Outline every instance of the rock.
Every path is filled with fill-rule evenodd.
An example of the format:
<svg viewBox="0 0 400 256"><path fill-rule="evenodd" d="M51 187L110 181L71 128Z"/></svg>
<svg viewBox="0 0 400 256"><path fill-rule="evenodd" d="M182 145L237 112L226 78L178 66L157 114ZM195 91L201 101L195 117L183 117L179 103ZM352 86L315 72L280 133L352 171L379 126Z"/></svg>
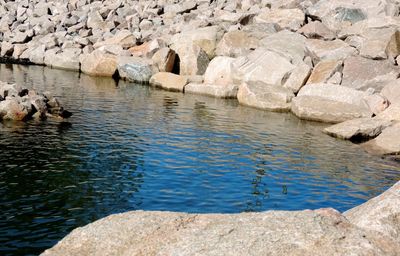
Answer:
<svg viewBox="0 0 400 256"><path fill-rule="evenodd" d="M391 103L400 103L400 79L397 79L385 85L381 91L381 95L385 98Z"/></svg>
<svg viewBox="0 0 400 256"><path fill-rule="evenodd" d="M107 45L119 45L123 47L124 49L128 49L136 45L136 38L130 31L126 30L122 30L117 32L114 36L104 41L94 44L94 48L98 48Z"/></svg>
<svg viewBox="0 0 400 256"><path fill-rule="evenodd" d="M303 62L302 62L293 70L290 76L286 82L285 81L284 87L290 89L293 93L297 93L301 88L307 81L309 78L311 73L311 69L308 65Z"/></svg>
<svg viewBox="0 0 400 256"><path fill-rule="evenodd" d="M173 71L176 57L176 53L168 47L163 47L165 48L162 48L156 52L155 53L152 58L152 61L157 69L161 72L171 72Z"/></svg>
<svg viewBox="0 0 400 256"><path fill-rule="evenodd" d="M292 101L291 110L298 118L313 121L325 122L330 123L338 123L357 118L366 117L371 117L371 113L365 108L355 105L338 101L330 100L326 98L317 96L302 96L294 98Z"/></svg>
<svg viewBox="0 0 400 256"><path fill-rule="evenodd" d="M336 72L335 74L330 77L327 81L327 83L333 84L337 84L337 85L341 84L342 80L342 73L340 72Z"/></svg>
<svg viewBox="0 0 400 256"><path fill-rule="evenodd" d="M392 124L392 121L376 118L359 118L350 120L328 127L323 130L327 134L337 138L349 140L353 139L354 140L364 140L374 138L380 134L383 130Z"/></svg>
<svg viewBox="0 0 400 256"><path fill-rule="evenodd" d="M367 142L362 145L365 150L372 154L383 155L396 155L400 154L400 124L398 121L397 123L383 130L383 131L379 136L372 140ZM397 233L397 238L399 238L398 235ZM399 230L397 226L397 231Z"/></svg>
<svg viewBox="0 0 400 256"><path fill-rule="evenodd" d="M346 255L350 252L355 255L398 255L400 251L399 245L393 237L362 229L351 223L338 212L332 209L320 209L316 210L294 211L270 211L258 213L223 214L195 214L164 212L154 212L136 211L112 215L81 228L77 228L52 248L45 251L42 255L64 256L75 255L196 255L316 255Z"/></svg>
<svg viewBox="0 0 400 256"><path fill-rule="evenodd" d="M231 31L226 33L218 44L216 50L216 55L223 56L236 57L243 56L247 54L252 50L256 49L259 45L259 39L253 37L248 33L244 31Z"/></svg>
<svg viewBox="0 0 400 256"><path fill-rule="evenodd" d="M79 55L81 54L81 49L75 48L67 48L60 52L56 52L46 51L44 61L46 65L55 68L69 70L75 71L79 71L80 69Z"/></svg>
<svg viewBox="0 0 400 256"><path fill-rule="evenodd" d="M160 72L153 75L150 79L150 84L157 87L167 90L172 91L183 92L185 86L188 82L187 78L183 77L184 76L177 75L170 73L164 72Z"/></svg>
<svg viewBox="0 0 400 256"><path fill-rule="evenodd" d="M393 58L397 57L400 53L400 32L393 28L387 28L385 29L371 29L363 33L363 37L364 39L361 45L360 54L361 56L372 59L382 59Z"/></svg>
<svg viewBox="0 0 400 256"><path fill-rule="evenodd" d="M372 113L376 115L380 113L386 109L389 105L390 104L388 100L384 97L382 95L376 94L372 94L374 95L369 95L364 97L364 100L371 111Z"/></svg>
<svg viewBox="0 0 400 256"><path fill-rule="evenodd" d="M244 105L266 110L273 111L282 112L286 112L290 110L290 103L294 95L292 91L286 88L280 86L276 86L259 82L246 82L239 85L239 90L237 96L239 103Z"/></svg>
<svg viewBox="0 0 400 256"><path fill-rule="evenodd" d="M8 42L3 42L5 41L1 42L1 49L0 56L3 57L8 57L12 56L14 49L14 45Z"/></svg>
<svg viewBox="0 0 400 256"><path fill-rule="evenodd" d="M382 112L376 116L383 119L400 121L400 103L398 102L396 102L392 104L386 109Z"/></svg>
<svg viewBox="0 0 400 256"><path fill-rule="evenodd" d="M392 237L400 245L400 207L399 209L400 201L400 182L398 182L382 194L372 199L361 205L351 209L345 212L344 215L350 222L366 230L379 232L385 236Z"/></svg>
<svg viewBox="0 0 400 256"><path fill-rule="evenodd" d="M346 43L340 40L328 41L321 40L315 39L308 39L306 46L310 56L312 57L314 64L315 64L322 60L343 60L357 53L356 49L350 46Z"/></svg>
<svg viewBox="0 0 400 256"><path fill-rule="evenodd" d="M343 76L342 85L347 87L356 89L361 90L367 90L368 88L372 88L379 92L383 87L383 86L389 82L397 79L400 73L400 69L396 66L392 65L389 61L385 60L373 60L357 56L352 56L354 57L350 57L344 61Z"/></svg>
<svg viewBox="0 0 400 256"><path fill-rule="evenodd" d="M81 68L82 72L90 75L97 76L107 76L111 77L116 73L117 69L117 57L114 55L106 53L100 50L96 50L89 54L85 54L81 55L80 59L81 63Z"/></svg>
<svg viewBox="0 0 400 256"><path fill-rule="evenodd" d="M174 35L171 40L171 44L170 48L171 48L177 52L179 47L180 49L182 45L189 45L193 44L199 46L207 55L210 60L215 56L215 51L217 43L218 26L209 26L211 27L206 27L188 31L183 32L179 34Z"/></svg>
<svg viewBox="0 0 400 256"><path fill-rule="evenodd" d="M336 36L337 35L322 23L319 21L314 21L305 25L300 29L297 32L303 35L308 38L313 39L320 39L331 40L335 39Z"/></svg>
<svg viewBox="0 0 400 256"><path fill-rule="evenodd" d="M20 104L20 102L15 98L7 98L7 99L0 102L0 120L8 120L21 121L25 119L28 115L28 111L24 105Z"/></svg>
<svg viewBox="0 0 400 256"><path fill-rule="evenodd" d="M199 81L194 81L196 82L191 82L185 86L185 93L197 94L215 97L218 98L236 98L237 96L238 89L238 85L234 84L231 84L223 86L214 84L208 84L202 83Z"/></svg>
<svg viewBox="0 0 400 256"><path fill-rule="evenodd" d="M147 84L154 73L151 61L143 58L137 57L119 57L117 65L118 67L118 72L121 78L125 79L132 82L144 84Z"/></svg>
<svg viewBox="0 0 400 256"><path fill-rule="evenodd" d="M325 60L318 62L311 74L311 75L307 82L309 84L320 83L324 83L328 81L336 72L341 71L343 63L343 61L339 60Z"/></svg>
<svg viewBox="0 0 400 256"><path fill-rule="evenodd" d="M166 46L165 42L163 40L159 39L156 39L149 42L146 42L140 45L136 46L130 48L129 51L133 56L144 57L151 58L157 51Z"/></svg>
<svg viewBox="0 0 400 256"><path fill-rule="evenodd" d="M13 53L12 57L15 59L19 59L20 57L27 49L28 48L26 44L15 44L14 46Z"/></svg>
<svg viewBox="0 0 400 256"><path fill-rule="evenodd" d="M179 60L179 75L203 75L205 72L210 61L208 57L206 52L196 44L181 44L174 49L178 56Z"/></svg>
<svg viewBox="0 0 400 256"><path fill-rule="evenodd" d="M305 14L299 9L266 9L259 14L259 15L255 17L255 22L260 23L275 23L279 25L282 29L286 29L294 31L298 30L305 22Z"/></svg>
<svg viewBox="0 0 400 256"><path fill-rule="evenodd" d="M44 45L40 45L42 46L39 46L30 51L29 55L29 59L32 63L40 65L43 65L44 63L44 59L45 51L46 47Z"/></svg>
<svg viewBox="0 0 400 256"><path fill-rule="evenodd" d="M306 39L304 36L288 31L284 30L279 32L275 34L270 35L261 40L260 44L263 48L280 54L287 58L292 64L297 65L300 63L302 63L306 55Z"/></svg>
<svg viewBox="0 0 400 256"><path fill-rule="evenodd" d="M233 64L234 76L234 80L238 85L242 82L261 82L270 85L283 85L289 77L291 73L296 67L287 59L283 57L279 54L262 48L259 48L247 56L238 58Z"/></svg>

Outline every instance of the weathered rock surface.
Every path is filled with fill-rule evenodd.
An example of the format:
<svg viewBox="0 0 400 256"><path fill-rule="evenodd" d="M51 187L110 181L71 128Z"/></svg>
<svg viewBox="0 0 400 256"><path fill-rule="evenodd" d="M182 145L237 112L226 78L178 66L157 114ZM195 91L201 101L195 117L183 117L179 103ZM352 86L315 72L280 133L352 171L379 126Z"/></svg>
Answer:
<svg viewBox="0 0 400 256"><path fill-rule="evenodd" d="M161 72L154 74L150 79L150 84L157 87L167 90L172 91L183 92L185 87L188 82L188 80L186 77L166 72Z"/></svg>
<svg viewBox="0 0 400 256"><path fill-rule="evenodd" d="M398 121L397 123L383 130L383 131L379 136L374 139L363 144L363 147L369 152L374 154L383 155L396 155L400 154L400 124Z"/></svg>
<svg viewBox="0 0 400 256"><path fill-rule="evenodd" d="M118 72L120 77L129 81L142 84L147 84L154 73L154 69L153 69L151 61L149 60L138 57L119 57L117 60L117 64Z"/></svg>
<svg viewBox="0 0 400 256"><path fill-rule="evenodd" d="M110 77L114 75L117 70L117 56L104 52L100 50L96 50L89 54L81 55L81 71L89 75L98 76L108 76Z"/></svg>
<svg viewBox="0 0 400 256"><path fill-rule="evenodd" d="M216 50L216 55L222 56L237 57L242 56L248 54L252 50L256 49L259 45L260 40L252 36L248 33L244 31L236 30L238 31L232 31L225 33L225 34L218 44Z"/></svg>
<svg viewBox="0 0 400 256"><path fill-rule="evenodd" d="M350 210L343 215L332 209L324 209L287 212L283 211L270 211L259 213L221 214L194 214L163 212L151 212L137 211L120 214L112 215L81 228L76 229L52 248L46 251L41 255L194 255L229 255L233 254L250 255L387 255L394 256L400 254L399 231L399 216L400 184L396 183L390 190L360 206Z"/></svg>
<svg viewBox="0 0 400 256"><path fill-rule="evenodd" d="M337 138L344 139L366 140L371 138L375 138L377 136L386 128L392 124L392 121L383 119L375 118L360 118L346 121L342 123L331 126L324 129L324 132L332 136Z"/></svg>

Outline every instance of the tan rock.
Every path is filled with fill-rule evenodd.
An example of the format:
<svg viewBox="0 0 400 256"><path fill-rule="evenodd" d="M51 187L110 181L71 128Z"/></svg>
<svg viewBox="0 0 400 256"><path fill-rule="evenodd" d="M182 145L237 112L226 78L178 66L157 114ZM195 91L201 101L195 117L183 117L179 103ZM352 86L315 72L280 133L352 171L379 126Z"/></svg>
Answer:
<svg viewBox="0 0 400 256"><path fill-rule="evenodd" d="M336 72L341 71L343 63L343 61L339 60L323 60L325 61L320 61L315 67L312 72L310 77L307 82L308 84L319 83L324 83L328 81Z"/></svg>
<svg viewBox="0 0 400 256"><path fill-rule="evenodd" d="M391 28L383 28L385 29L379 28L381 29L370 29L366 32L364 32L362 36L365 38L361 46L360 55L367 58L376 59L382 59L393 58L397 57L400 53L400 33L397 29Z"/></svg>
<svg viewBox="0 0 400 256"><path fill-rule="evenodd" d="M24 120L27 116L28 115L28 111L26 107L22 104L20 104L16 98L7 98L6 100L0 101L0 120L7 120L20 121Z"/></svg>
<svg viewBox="0 0 400 256"><path fill-rule="evenodd" d="M81 49L75 48L67 48L66 50L53 52L55 51L46 51L44 61L46 65L54 68L63 69L67 70L78 71L80 70L80 66L79 57L81 53Z"/></svg>
<svg viewBox="0 0 400 256"><path fill-rule="evenodd" d="M150 79L150 84L157 87L167 90L172 91L183 92L185 87L188 82L187 78L183 76L177 75L170 73L164 72L160 72L153 75Z"/></svg>
<svg viewBox="0 0 400 256"><path fill-rule="evenodd" d="M81 68L82 72L90 75L97 76L108 76L110 77L114 75L117 70L117 57L111 54L105 53L99 50L96 50L89 54L84 54L80 56Z"/></svg>
<svg viewBox="0 0 400 256"><path fill-rule="evenodd" d="M112 37L101 42L94 44L94 48L98 48L107 45L121 45L124 49L128 49L136 45L136 37L128 30L120 30Z"/></svg>
<svg viewBox="0 0 400 256"><path fill-rule="evenodd" d="M202 48L195 44L180 44L174 46L174 49L177 54L179 58L180 68L179 66L180 75L203 75L205 72L210 61L206 52Z"/></svg>
<svg viewBox="0 0 400 256"><path fill-rule="evenodd" d="M266 9L255 17L255 21L259 23L275 23L279 25L283 29L288 29L294 31L298 30L304 23L305 19L305 14L299 9Z"/></svg>
<svg viewBox="0 0 400 256"><path fill-rule="evenodd" d="M389 103L388 99L381 95L377 94L373 94L364 97L364 100L367 106L368 106L372 113L376 115L387 109L390 103Z"/></svg>
<svg viewBox="0 0 400 256"><path fill-rule="evenodd" d="M246 82L239 85L239 90L237 96L239 103L248 106L271 111L282 112L286 112L290 110L290 103L294 95L292 91L288 89L281 86L275 86L258 82Z"/></svg>
<svg viewBox="0 0 400 256"><path fill-rule="evenodd" d="M375 118L359 118L350 120L328 127L323 130L327 134L337 138L349 140L352 139L359 140L363 140L373 138L377 136L386 128L392 124L392 121L383 119Z"/></svg>
<svg viewBox="0 0 400 256"><path fill-rule="evenodd" d="M397 79L385 85L381 91L381 95L387 99L391 103L400 103L400 79Z"/></svg>
<svg viewBox="0 0 400 256"><path fill-rule="evenodd" d="M302 34L308 38L313 39L323 39L330 40L335 39L336 36L337 35L322 23L319 21L314 21L305 25L300 29L296 32Z"/></svg>
<svg viewBox="0 0 400 256"><path fill-rule="evenodd" d="M235 57L242 56L248 54L252 50L256 49L259 45L259 39L253 37L248 33L244 31L230 31L225 34L218 44L216 50L216 55L223 56Z"/></svg>
<svg viewBox="0 0 400 256"><path fill-rule="evenodd" d="M160 49L156 52L155 53L152 58L153 63L157 69L161 72L172 72L174 67L176 57L176 53L168 47L165 47Z"/></svg>
<svg viewBox="0 0 400 256"><path fill-rule="evenodd" d="M286 82L285 81L284 87L290 89L293 93L297 93L301 88L307 81L309 78L311 73L311 69L308 65L303 62L301 62L292 72L290 76Z"/></svg>
<svg viewBox="0 0 400 256"><path fill-rule="evenodd" d="M237 95L239 86L235 84L220 85L216 84L211 84L201 83L201 81L197 81L199 82L191 82L185 86L185 93L204 95L219 98L226 98L224 99L233 98L237 98Z"/></svg>
<svg viewBox="0 0 400 256"><path fill-rule="evenodd" d="M400 121L400 103L398 102L391 104L389 107L382 112L377 115L378 119L379 118L390 120Z"/></svg>
<svg viewBox="0 0 400 256"><path fill-rule="evenodd" d="M363 144L363 148L369 152L373 154L384 155L396 155L400 154L400 124L399 122L383 130L383 131L379 136L372 140L368 142ZM399 238L399 233L397 233L397 238ZM398 226L396 231L399 232Z"/></svg>
<svg viewBox="0 0 400 256"><path fill-rule="evenodd" d="M340 40L328 41L321 40L315 39L309 39L306 46L309 53L312 58L314 63L316 63L322 60L343 60L357 53L356 49L350 46L346 43Z"/></svg>

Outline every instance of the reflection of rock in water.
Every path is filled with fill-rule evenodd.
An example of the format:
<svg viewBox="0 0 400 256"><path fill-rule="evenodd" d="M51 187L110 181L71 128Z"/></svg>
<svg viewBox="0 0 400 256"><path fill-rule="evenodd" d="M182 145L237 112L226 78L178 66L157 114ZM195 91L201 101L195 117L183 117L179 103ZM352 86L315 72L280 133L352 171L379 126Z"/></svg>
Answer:
<svg viewBox="0 0 400 256"><path fill-rule="evenodd" d="M176 98L172 98L168 96L165 96L163 99L164 114L168 117L174 114L176 114L176 108L179 106L178 101Z"/></svg>

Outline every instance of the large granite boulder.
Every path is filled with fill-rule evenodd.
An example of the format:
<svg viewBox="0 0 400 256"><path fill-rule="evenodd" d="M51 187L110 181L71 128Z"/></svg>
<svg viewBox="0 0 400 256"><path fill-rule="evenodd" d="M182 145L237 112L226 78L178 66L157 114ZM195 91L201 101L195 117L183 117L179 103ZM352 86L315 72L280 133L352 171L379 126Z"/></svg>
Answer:
<svg viewBox="0 0 400 256"><path fill-rule="evenodd" d="M223 37L218 44L216 50L216 55L221 56L237 57L245 55L250 53L250 51L256 49L259 45L260 40L250 35L250 33L240 30L235 30L237 31L232 31L225 33Z"/></svg>
<svg viewBox="0 0 400 256"><path fill-rule="evenodd" d="M143 84L147 84L154 73L154 69L150 60L144 58L136 57L122 56L124 57L118 57L117 61L117 65L119 76L123 79L133 82Z"/></svg>
<svg viewBox="0 0 400 256"><path fill-rule="evenodd" d="M255 22L260 23L276 23L280 28L295 31L299 29L304 24L305 20L305 15L302 10L298 9L271 9L265 8L259 15L255 17Z"/></svg>
<svg viewBox="0 0 400 256"><path fill-rule="evenodd" d="M363 144L363 148L364 148L369 152L373 154L384 155L396 155L400 154L400 123L398 122L393 125L383 130L383 131L379 136L374 139Z"/></svg>
<svg viewBox="0 0 400 256"><path fill-rule="evenodd" d="M384 86L380 93L384 97L391 103L400 103L400 79L398 79L391 82L390 82Z"/></svg>
<svg viewBox="0 0 400 256"><path fill-rule="evenodd" d="M81 68L82 72L89 75L98 76L106 76L111 77L116 73L117 69L117 56L104 52L100 50L96 50L88 54L84 54L80 56Z"/></svg>
<svg viewBox="0 0 400 256"><path fill-rule="evenodd" d="M181 43L177 45L174 45L172 49L176 52L179 63L179 75L188 75L190 76L195 75L203 75L205 72L210 61L210 60L206 52L199 46L195 44L191 43L185 44L186 43Z"/></svg>
<svg viewBox="0 0 400 256"><path fill-rule="evenodd" d="M312 58L314 63L315 64L322 60L343 60L349 57L349 56L356 55L357 50L349 45L343 41L337 39L332 41L328 41L316 39L309 39L306 44L307 50L309 54Z"/></svg>
<svg viewBox="0 0 400 256"><path fill-rule="evenodd" d="M6 100L0 101L0 120L6 120L21 121L26 119L29 113L29 112L27 108L24 104L20 104L22 99L19 100L15 97L8 97Z"/></svg>
<svg viewBox="0 0 400 256"><path fill-rule="evenodd" d="M188 80L186 77L166 72L161 72L154 74L150 79L149 83L153 86L164 89L170 91L183 92L185 87L188 82Z"/></svg>
<svg viewBox="0 0 400 256"><path fill-rule="evenodd" d="M45 53L44 62L46 65L55 68L75 71L79 71L80 69L79 55L81 54L81 49L77 48L66 48L68 49L54 51L50 50Z"/></svg>

